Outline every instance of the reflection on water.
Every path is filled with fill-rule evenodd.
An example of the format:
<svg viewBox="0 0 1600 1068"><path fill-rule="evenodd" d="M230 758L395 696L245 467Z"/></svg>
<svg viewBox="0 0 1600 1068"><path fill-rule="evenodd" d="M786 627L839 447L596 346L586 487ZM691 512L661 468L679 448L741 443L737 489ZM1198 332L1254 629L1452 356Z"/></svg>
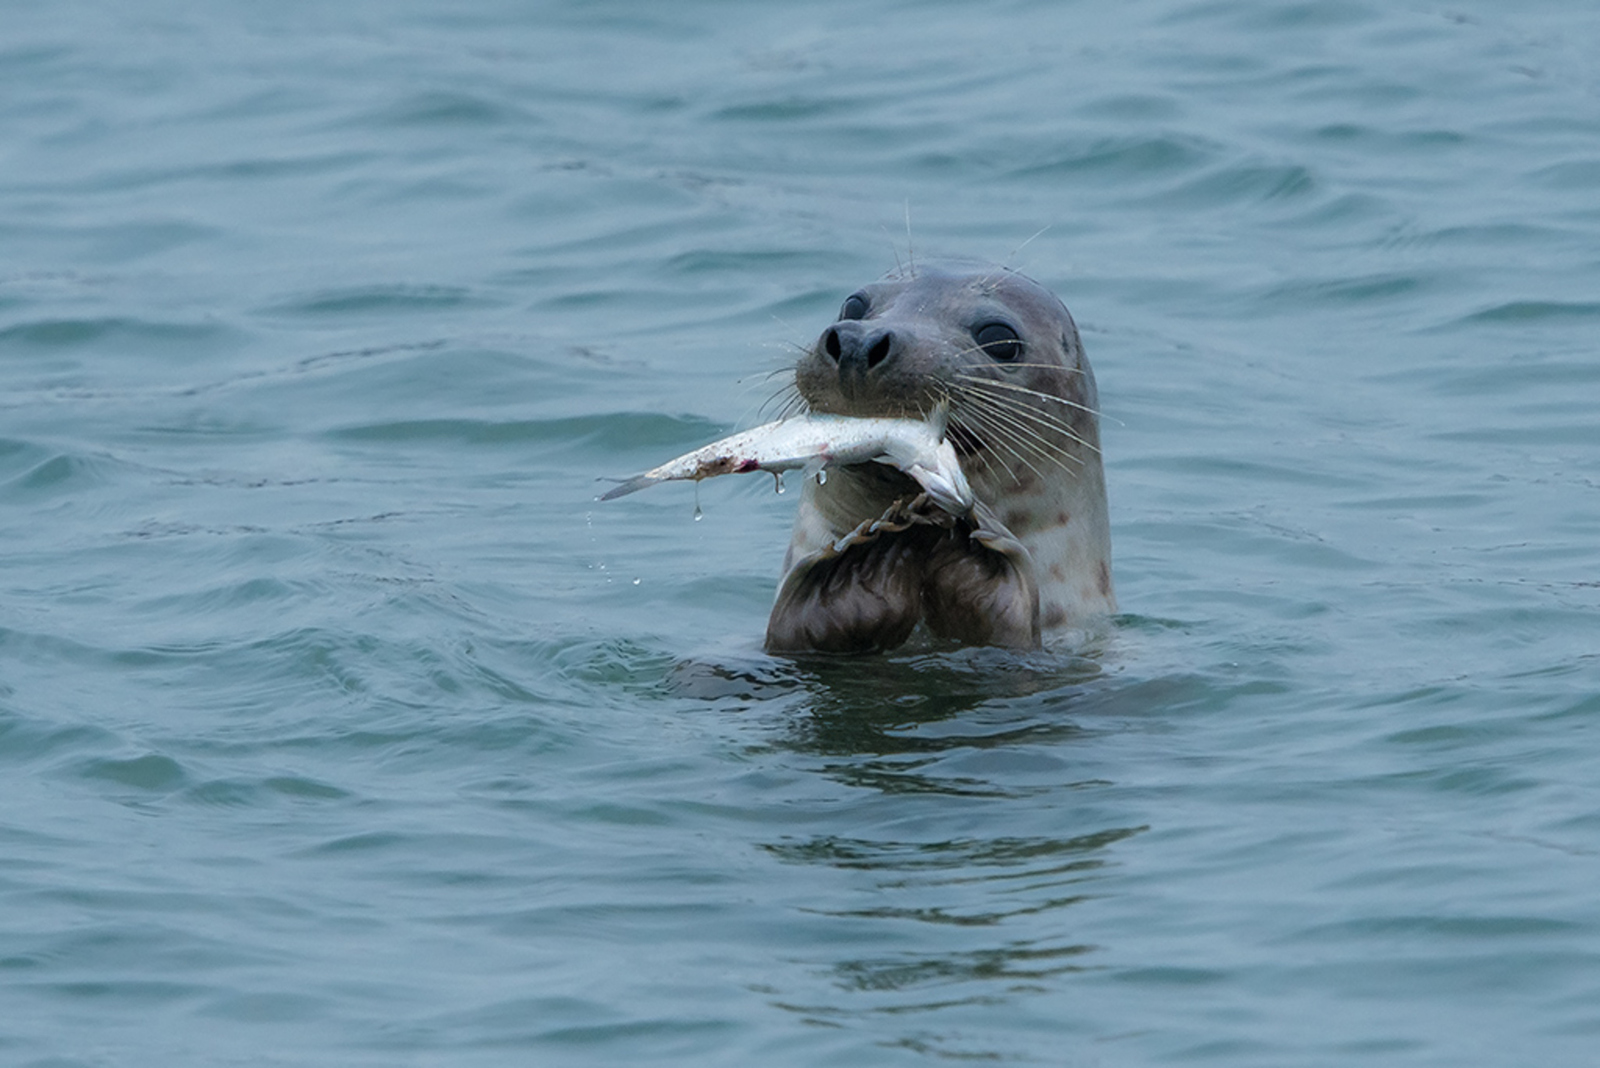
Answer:
<svg viewBox="0 0 1600 1068"><path fill-rule="evenodd" d="M1009 984L1040 980L1086 969L1074 959L1091 952L1095 947L1084 945L1043 946L1024 941L996 948L941 955L912 955L902 958L856 960L841 962L835 970L842 986L862 990L900 990L915 986L998 981Z"/></svg>
<svg viewBox="0 0 1600 1068"><path fill-rule="evenodd" d="M805 767L840 787L933 806L918 819L902 808L903 834L877 837L837 834L789 837L761 844L761 850L786 865L816 867L841 873L851 892L811 902L803 910L863 932L862 944L841 946L836 954L807 954L807 963L849 1000L777 998L773 1004L813 1021L841 1023L866 1017L918 1014L986 1004L1040 990L1090 968L1100 946L1085 938L1072 921L1072 907L1094 899L1119 844L1149 829L1144 825L1098 827L1071 833L1024 833L1028 824L1061 826L1083 818L1060 799L1113 785L1073 768L1072 745L1094 733L1072 721L1074 707L1103 674L1095 661L1073 656L969 650L869 659L808 658L776 667L793 699L775 745L814 760ZM937 951L895 935L906 926L947 929ZM898 1041L948 1051L947 1035L902 1035ZM941 814L955 827L996 829L994 834L936 834ZM996 804L1009 806L1018 824L996 828ZM1000 1049L970 1047L961 1055L996 1057Z"/></svg>
<svg viewBox="0 0 1600 1068"><path fill-rule="evenodd" d="M1101 947L1085 939L1074 923L1071 907L1093 900L1106 869L1114 864L1112 847L1145 831L1145 827L1112 828L1071 837L1013 836L916 841L823 837L769 843L762 848L784 864L825 866L853 874L851 904L836 908L824 902L808 910L863 932L863 943L832 956L811 955L807 960L845 1000L775 1001L777 1006L812 1020L842 1022L863 1017L925 1013L960 1006L977 1006L1044 991L1060 978L1094 969L1093 956ZM932 951L925 939L895 937L904 923L947 930Z"/></svg>
<svg viewBox="0 0 1600 1068"><path fill-rule="evenodd" d="M796 904L798 914L822 922L826 937L794 956L817 984L760 985L769 1004L810 1023L836 1027L904 1017L929 1022L938 1014L983 1008L1048 992L1061 982L1106 966L1095 961L1108 947L1082 930L1077 907L1096 901L1118 863L1118 848L1150 828L1116 822L1091 799L1113 785L1081 763L1076 750L1102 731L1077 721L1080 708L1101 708L1108 678L1099 659L1063 653L923 648L893 656L776 658L750 654L680 660L666 678L672 695L743 716L754 712L758 754L789 754L791 766L815 778L825 793L821 816L845 798L857 798L847 830L787 835L754 844L813 891ZM943 1056L1004 1058L1004 1046L962 1039L943 1021L933 1030L898 1031L888 1044ZM882 834L861 834L870 825L874 796L883 806Z"/></svg>
<svg viewBox="0 0 1600 1068"><path fill-rule="evenodd" d="M775 701L791 712L791 726L783 744L798 751L834 755L934 753L957 748L1007 747L1030 740L1043 742L1067 738L1078 730L1065 718L1083 688L1101 676L1100 664L1085 656L1045 651L1023 653L998 649L957 649L882 657L749 657L741 661L682 660L669 673L669 688L676 694L742 710L760 703L770 709ZM959 718L964 722L953 730L938 729L938 723Z"/></svg>
<svg viewBox="0 0 1600 1068"><path fill-rule="evenodd" d="M826 864L839 868L880 872L961 872L961 877L947 881L952 884L1019 879L1095 870L1104 863L1095 856L1104 848L1148 829L1140 827L1102 831L1068 838L999 838L984 840L965 839L911 843L874 841L830 837L768 845L762 848L785 862Z"/></svg>

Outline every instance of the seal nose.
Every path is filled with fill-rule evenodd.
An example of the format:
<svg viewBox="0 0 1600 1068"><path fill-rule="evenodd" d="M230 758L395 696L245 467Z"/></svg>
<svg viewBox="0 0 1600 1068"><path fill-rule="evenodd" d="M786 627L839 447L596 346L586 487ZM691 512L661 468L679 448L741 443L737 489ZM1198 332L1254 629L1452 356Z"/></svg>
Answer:
<svg viewBox="0 0 1600 1068"><path fill-rule="evenodd" d="M898 349L897 338L891 329L865 329L860 322L847 320L833 325L823 333L822 348L838 365L841 375L863 375L877 367L892 356Z"/></svg>

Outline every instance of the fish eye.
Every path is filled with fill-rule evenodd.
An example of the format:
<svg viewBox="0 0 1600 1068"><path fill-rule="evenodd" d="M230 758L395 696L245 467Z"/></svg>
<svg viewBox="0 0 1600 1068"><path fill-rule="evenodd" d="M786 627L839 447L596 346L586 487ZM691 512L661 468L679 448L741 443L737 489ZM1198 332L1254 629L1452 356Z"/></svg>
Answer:
<svg viewBox="0 0 1600 1068"><path fill-rule="evenodd" d="M859 320L865 317L870 308L870 303L862 293L856 293L846 299L839 314L839 320Z"/></svg>
<svg viewBox="0 0 1600 1068"><path fill-rule="evenodd" d="M1014 362L1022 356L1023 344L1015 329L1003 322L990 322L977 327L973 332L974 337L980 347L990 358L1000 362Z"/></svg>

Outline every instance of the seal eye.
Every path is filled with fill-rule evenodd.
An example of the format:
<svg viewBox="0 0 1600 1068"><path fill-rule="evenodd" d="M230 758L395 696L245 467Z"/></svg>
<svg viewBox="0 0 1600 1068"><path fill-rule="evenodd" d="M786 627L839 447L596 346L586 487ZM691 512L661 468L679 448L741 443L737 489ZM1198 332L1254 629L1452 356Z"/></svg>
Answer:
<svg viewBox="0 0 1600 1068"><path fill-rule="evenodd" d="M991 358L1000 362L1015 362L1023 353L1023 343L1014 329L1003 322L991 322L974 329L974 336L979 346Z"/></svg>
<svg viewBox="0 0 1600 1068"><path fill-rule="evenodd" d="M839 316L839 320L859 320L865 317L870 307L868 300L862 293L856 293L846 299L841 309Z"/></svg>

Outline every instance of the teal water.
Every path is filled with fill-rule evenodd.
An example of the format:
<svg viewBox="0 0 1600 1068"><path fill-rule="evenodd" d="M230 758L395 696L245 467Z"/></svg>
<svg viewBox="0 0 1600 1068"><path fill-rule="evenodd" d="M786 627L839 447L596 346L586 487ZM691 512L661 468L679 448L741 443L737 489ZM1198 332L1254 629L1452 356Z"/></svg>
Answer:
<svg viewBox="0 0 1600 1068"><path fill-rule="evenodd" d="M1593 1065L1600 1035L1600 67L1600 10L1587 3L890 3L152 3L0 7L0 1022L0 1063L22 1065L916 1065L968 1060L1051 1065ZM738 479L678 485L596 506L600 486L756 419L781 370L856 288L910 254L1008 261L1058 292L1077 315L1100 381L1122 621L1104 646L1072 653L922 653L831 663L775 660L758 648L796 495Z"/></svg>

